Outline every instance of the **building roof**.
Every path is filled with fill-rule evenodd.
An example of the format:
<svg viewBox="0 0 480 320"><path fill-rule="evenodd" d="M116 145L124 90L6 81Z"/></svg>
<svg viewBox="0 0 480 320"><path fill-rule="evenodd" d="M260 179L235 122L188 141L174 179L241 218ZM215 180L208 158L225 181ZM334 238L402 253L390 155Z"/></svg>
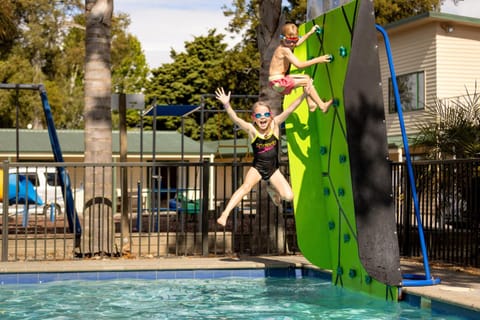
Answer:
<svg viewBox="0 0 480 320"><path fill-rule="evenodd" d="M415 16L408 17L392 23L388 24L384 27L387 31L396 30L401 30L405 28L419 27L428 23L435 22L456 23L469 26L480 27L480 19L476 18L468 17L445 13L437 12L427 12L422 14Z"/></svg>
<svg viewBox="0 0 480 320"><path fill-rule="evenodd" d="M47 130L35 130L19 129L19 148L20 152L43 153L51 153L51 146ZM155 139L155 148L156 154L176 155L180 155L182 150L182 134L176 131L157 131ZM84 130L57 130L57 133L61 148L63 154L84 154ZM0 129L0 154L12 153L16 153L16 129ZM127 131L127 144L128 154L140 154L141 138L141 131L137 130L135 131ZM200 155L200 143L185 136L183 142L185 155ZM151 154L153 149L153 135L152 131L143 131L143 154ZM112 131L112 153L119 153L119 131ZM204 146L203 153L208 154L215 153L217 149Z"/></svg>
<svg viewBox="0 0 480 320"><path fill-rule="evenodd" d="M216 150L215 154L218 156L232 157L235 154L241 155L246 154L252 153L252 149L250 144L247 138L239 138L237 139L231 139L212 141L205 141L204 145L212 150Z"/></svg>

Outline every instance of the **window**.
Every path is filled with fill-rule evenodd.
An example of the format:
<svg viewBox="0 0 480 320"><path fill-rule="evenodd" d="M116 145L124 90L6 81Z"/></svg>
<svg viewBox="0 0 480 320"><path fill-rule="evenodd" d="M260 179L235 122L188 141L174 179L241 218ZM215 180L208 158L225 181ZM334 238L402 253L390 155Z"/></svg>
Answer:
<svg viewBox="0 0 480 320"><path fill-rule="evenodd" d="M397 76L397 83L400 96L400 100L402 105L402 111L404 112L420 110L424 109L425 95L425 78L424 71L413 73ZM389 80L389 113L395 113L397 112L392 82L391 77Z"/></svg>
<svg viewBox="0 0 480 320"><path fill-rule="evenodd" d="M24 175L27 179L33 186L38 187L40 184L38 177L36 173L20 173L20 175Z"/></svg>
<svg viewBox="0 0 480 320"><path fill-rule="evenodd" d="M46 180L47 184L54 187L61 186L62 184L61 177L55 172L45 172Z"/></svg>

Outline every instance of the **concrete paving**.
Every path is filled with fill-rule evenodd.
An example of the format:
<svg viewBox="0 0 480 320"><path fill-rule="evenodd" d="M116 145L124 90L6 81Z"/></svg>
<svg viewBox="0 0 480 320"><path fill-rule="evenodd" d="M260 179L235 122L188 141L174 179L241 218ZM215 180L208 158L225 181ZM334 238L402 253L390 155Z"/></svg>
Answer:
<svg viewBox="0 0 480 320"><path fill-rule="evenodd" d="M89 259L62 261L0 262L0 273L15 273L28 272L32 273L49 272L113 271L168 270L215 269L246 269L272 267L285 267L290 266L316 268L301 255L294 256L224 257L184 257L141 259ZM480 270L476 269L467 270L448 266L441 266L435 265L430 267L432 277L441 279L441 283L437 285L417 287L403 287L401 292L419 296L425 299L439 301L480 312ZM424 275L423 264L410 260L401 260L402 274L417 274Z"/></svg>
<svg viewBox="0 0 480 320"><path fill-rule="evenodd" d="M431 300L435 300L462 307L474 310L479 313L480 320L480 269L463 269L458 267L442 265L436 265L430 265L431 277L440 279L440 284L431 286L409 287L401 288L406 293L417 295ZM402 260L401 266L402 268L402 274L418 274L425 275L423 264L421 263L409 260Z"/></svg>

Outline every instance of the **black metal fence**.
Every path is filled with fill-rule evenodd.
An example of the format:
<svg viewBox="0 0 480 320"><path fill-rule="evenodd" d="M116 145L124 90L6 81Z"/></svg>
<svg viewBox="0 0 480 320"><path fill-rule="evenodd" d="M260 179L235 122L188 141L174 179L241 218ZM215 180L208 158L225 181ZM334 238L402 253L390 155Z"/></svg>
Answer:
<svg viewBox="0 0 480 320"><path fill-rule="evenodd" d="M96 255L129 255L141 257L158 257L182 255L285 254L298 252L295 224L291 207L285 202L280 208L273 205L267 195L264 182L255 187L232 213L225 228L215 223L231 195L241 184L249 163L205 163L170 162L113 164L104 165L79 163L3 163L3 202L1 206L1 260L59 260ZM413 164L420 210L429 259L465 266L480 267L480 159L430 162L417 162ZM392 163L392 180L401 256L410 257L421 256L418 228L405 163ZM59 169L61 165L68 174L67 185ZM282 170L288 177L288 163L282 163ZM13 195L7 195L13 186ZM70 190L71 202L64 194L68 195ZM21 194L22 187L26 194Z"/></svg>
<svg viewBox="0 0 480 320"><path fill-rule="evenodd" d="M413 171L415 177L419 208L419 214L423 228L428 257L432 261L439 261L464 266L480 267L480 159L469 159L467 160L432 161L421 161L413 163ZM411 257L421 256L418 228L419 223L416 218L411 188L408 182L406 163L393 163L392 168L393 188L397 221L400 252L402 256Z"/></svg>

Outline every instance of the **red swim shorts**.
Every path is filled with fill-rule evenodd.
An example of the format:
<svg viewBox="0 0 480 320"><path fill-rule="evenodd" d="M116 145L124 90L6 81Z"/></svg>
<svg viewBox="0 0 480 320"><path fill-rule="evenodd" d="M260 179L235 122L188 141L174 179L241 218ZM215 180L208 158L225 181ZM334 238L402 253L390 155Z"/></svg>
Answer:
<svg viewBox="0 0 480 320"><path fill-rule="evenodd" d="M286 95L290 93L295 87L295 83L293 78L287 75L279 79L275 79L270 81L269 83L272 89L282 94Z"/></svg>

